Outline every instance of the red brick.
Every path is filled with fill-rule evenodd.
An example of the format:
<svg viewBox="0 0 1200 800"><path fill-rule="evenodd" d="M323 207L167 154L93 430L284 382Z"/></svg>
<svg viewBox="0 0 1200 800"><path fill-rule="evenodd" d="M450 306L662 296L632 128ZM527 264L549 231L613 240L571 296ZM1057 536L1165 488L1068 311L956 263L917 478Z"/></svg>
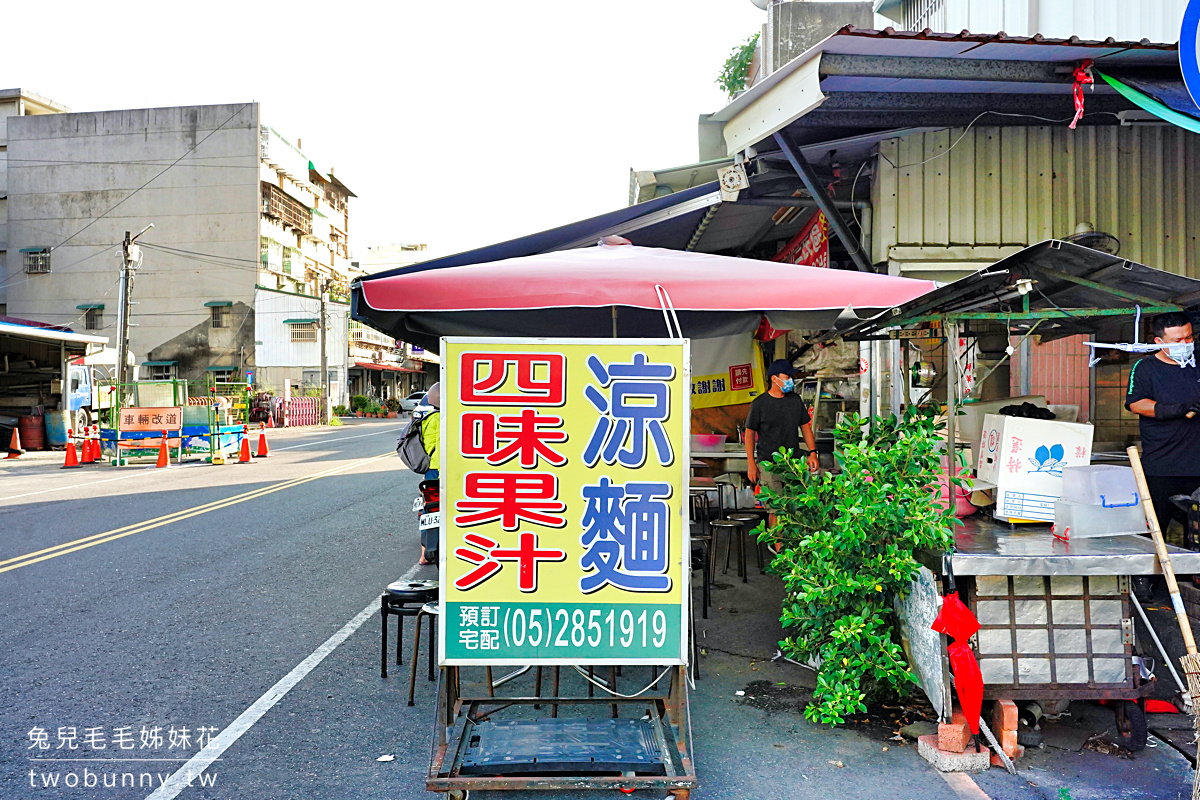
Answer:
<svg viewBox="0 0 1200 800"><path fill-rule="evenodd" d="M1010 759L1014 761L1022 757L1025 753L1025 749L1023 746L1017 745L1015 751L1009 755ZM999 767L1004 767L998 755L993 752L991 755L991 765Z"/></svg>
<svg viewBox="0 0 1200 800"><path fill-rule="evenodd" d="M954 711L951 723L939 723L937 739L938 743L938 749L949 752L960 753L964 751L971 738L971 732L962 711Z"/></svg>
<svg viewBox="0 0 1200 800"><path fill-rule="evenodd" d="M998 700L994 703L992 715L992 729L994 734L999 736L1001 731L1016 731L1018 727L1018 712L1015 703L1010 700Z"/></svg>
<svg viewBox="0 0 1200 800"><path fill-rule="evenodd" d="M1016 758L1015 754L1019 746L1017 731L1003 730L1000 734L998 739L1002 749L1011 758Z"/></svg>

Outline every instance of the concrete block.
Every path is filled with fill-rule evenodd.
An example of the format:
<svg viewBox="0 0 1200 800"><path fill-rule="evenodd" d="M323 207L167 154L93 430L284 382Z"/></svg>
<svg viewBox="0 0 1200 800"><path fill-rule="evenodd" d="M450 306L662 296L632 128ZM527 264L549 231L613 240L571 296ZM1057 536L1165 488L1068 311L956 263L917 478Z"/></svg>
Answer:
<svg viewBox="0 0 1200 800"><path fill-rule="evenodd" d="M1001 731L1009 730L1016 731L1018 727L1018 710L1014 702L1010 700L997 700L993 705L991 728L994 734L999 736Z"/></svg>
<svg viewBox="0 0 1200 800"><path fill-rule="evenodd" d="M918 740L918 753L941 772L983 772L989 768L991 751L985 748L978 753L972 748L963 752L949 752L937 748L937 736L921 736Z"/></svg>
<svg viewBox="0 0 1200 800"><path fill-rule="evenodd" d="M1025 747L1018 745L1013 753L1006 753L1011 760L1015 761L1023 756L1025 752ZM1003 764L998 755L991 753L991 765L994 766L1003 768Z"/></svg>
<svg viewBox="0 0 1200 800"><path fill-rule="evenodd" d="M961 753L966 749L971 737L971 733L965 717L961 711L954 711L951 723L942 723L938 724L937 745L940 750L957 753Z"/></svg>

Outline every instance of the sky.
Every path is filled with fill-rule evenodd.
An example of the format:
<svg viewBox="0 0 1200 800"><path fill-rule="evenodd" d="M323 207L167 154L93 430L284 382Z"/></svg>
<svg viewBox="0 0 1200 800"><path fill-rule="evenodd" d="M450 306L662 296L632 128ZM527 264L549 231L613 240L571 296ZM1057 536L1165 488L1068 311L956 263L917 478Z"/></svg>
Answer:
<svg viewBox="0 0 1200 800"><path fill-rule="evenodd" d="M587 4L528 0L504 3L475 0L375 3L243 2L86 4L73 0L70 11L56 3L21 3L5 10L5 28L27 34L6 37L3 88L24 88L81 111L259 101L264 121L302 148L321 169L331 168L358 196L351 207L350 244L357 256L368 247L396 243L427 243L432 255L445 255L531 233L626 206L630 169L647 170L697 161L697 117L727 104L715 78L732 50L761 28L765 15L748 0L614 0Z"/></svg>

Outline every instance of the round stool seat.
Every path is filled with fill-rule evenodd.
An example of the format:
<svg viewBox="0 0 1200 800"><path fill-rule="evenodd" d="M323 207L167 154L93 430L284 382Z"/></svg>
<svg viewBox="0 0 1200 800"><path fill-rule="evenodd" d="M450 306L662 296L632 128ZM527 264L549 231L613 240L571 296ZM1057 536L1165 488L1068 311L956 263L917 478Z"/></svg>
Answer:
<svg viewBox="0 0 1200 800"><path fill-rule="evenodd" d="M421 609L422 613L432 615L439 615L439 603L435 601L433 602L429 602L424 604Z"/></svg>
<svg viewBox="0 0 1200 800"><path fill-rule="evenodd" d="M727 518L723 519L714 520L709 523L711 527L730 528L739 528L743 526L744 522L736 519Z"/></svg>
<svg viewBox="0 0 1200 800"><path fill-rule="evenodd" d="M425 603L436 598L438 594L439 585L437 580L400 580L389 585L386 590L389 599L404 602L418 602Z"/></svg>
<svg viewBox="0 0 1200 800"><path fill-rule="evenodd" d="M741 512L728 515L729 519L746 522L747 521L756 521L762 518L759 515Z"/></svg>

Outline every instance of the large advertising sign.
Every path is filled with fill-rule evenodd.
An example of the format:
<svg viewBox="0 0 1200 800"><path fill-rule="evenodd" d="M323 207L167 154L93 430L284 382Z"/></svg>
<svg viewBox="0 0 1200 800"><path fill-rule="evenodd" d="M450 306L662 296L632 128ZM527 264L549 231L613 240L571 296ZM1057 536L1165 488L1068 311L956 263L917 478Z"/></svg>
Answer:
<svg viewBox="0 0 1200 800"><path fill-rule="evenodd" d="M1198 62L1198 51L1200 51L1200 0L1189 0L1184 10L1178 47L1181 70L1185 86L1195 104L1200 106L1200 62Z"/></svg>
<svg viewBox="0 0 1200 800"><path fill-rule="evenodd" d="M584 340L444 338L442 344L441 498L442 502L440 664L685 664L687 652L687 603L690 557L687 490L690 407L689 346L687 340Z"/></svg>

